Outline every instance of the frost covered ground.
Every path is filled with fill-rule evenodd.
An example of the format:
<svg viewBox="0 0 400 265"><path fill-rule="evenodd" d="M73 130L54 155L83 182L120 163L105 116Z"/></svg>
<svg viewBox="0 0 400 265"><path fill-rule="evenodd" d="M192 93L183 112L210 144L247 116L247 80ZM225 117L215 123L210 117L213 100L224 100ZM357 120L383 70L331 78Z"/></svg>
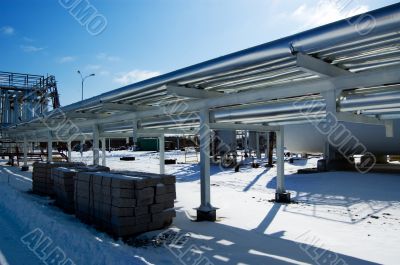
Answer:
<svg viewBox="0 0 400 265"><path fill-rule="evenodd" d="M214 223L205 222L199 223L191 221L195 215L194 208L200 205L199 168L197 164L166 165L166 172L177 175L177 216L173 225L174 230L185 237L178 238L177 242L160 246L134 247L113 239L81 223L71 215L65 214L51 204L51 200L33 195L27 192L31 187L31 172L22 172L16 167L0 166L0 264L51 264L51 259L45 256L58 248L65 257L66 264L132 264L261 264L399 264L400 256L398 249L400 245L400 176L396 174L361 174L354 172L336 172L309 174L295 174L299 168L315 167L317 159L296 160L294 164L285 163L286 186L298 204L283 205L269 202L274 196L276 169L242 167L238 174L231 170L222 170L217 166L212 166L212 203L217 208L218 221ZM138 170L158 173L158 153L146 152L115 151L107 154L107 165L114 169ZM47 238L50 246L34 251L29 250L29 245L22 237L32 231L38 232L42 240ZM168 152L166 158L177 158L179 163L185 160L182 152ZM135 156L137 161L120 161L119 157L127 155ZM85 152L83 161L91 162L91 152ZM73 153L73 160L81 161L80 153ZM150 237L163 231L158 231L145 236Z"/></svg>

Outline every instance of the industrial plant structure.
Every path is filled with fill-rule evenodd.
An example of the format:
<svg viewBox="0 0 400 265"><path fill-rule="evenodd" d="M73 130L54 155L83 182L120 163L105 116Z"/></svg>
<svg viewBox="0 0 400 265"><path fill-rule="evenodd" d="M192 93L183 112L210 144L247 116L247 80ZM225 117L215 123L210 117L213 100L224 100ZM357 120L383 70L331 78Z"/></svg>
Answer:
<svg viewBox="0 0 400 265"><path fill-rule="evenodd" d="M52 160L52 141L65 141L70 152L72 141L93 140L94 164L105 163L105 142L107 138L151 136L160 138L160 172L164 174L164 134L199 134L201 163L201 203L197 212L199 220L215 220L215 209L211 203L210 184L210 136L213 131L251 131L263 136L267 132L276 132L277 180L276 201L287 201L291 198L284 188L284 147L297 152L320 152L325 154L325 166L329 167L330 162L346 159L350 163L353 156L360 153L371 160L358 166L360 170L367 170L380 155L400 154L400 143L397 120L400 116L400 34L400 3L343 20L185 68L130 85L66 106L36 115L26 115L19 121L19 111L14 107L22 103L18 99L24 96L24 92L2 92L3 121L2 136L24 144L25 162L29 142L34 141L48 142L48 161ZM233 137L220 137L224 145L224 139ZM99 141L103 143L100 151Z"/></svg>

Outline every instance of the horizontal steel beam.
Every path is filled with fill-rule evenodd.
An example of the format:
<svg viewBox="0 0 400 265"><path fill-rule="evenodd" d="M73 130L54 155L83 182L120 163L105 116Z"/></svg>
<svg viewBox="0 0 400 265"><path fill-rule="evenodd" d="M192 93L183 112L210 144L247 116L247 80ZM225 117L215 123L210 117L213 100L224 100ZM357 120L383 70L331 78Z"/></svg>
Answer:
<svg viewBox="0 0 400 265"><path fill-rule="evenodd" d="M279 131L279 126L270 126L256 125L246 124L226 123L210 123L210 129L217 130L245 130L262 132L275 131Z"/></svg>
<svg viewBox="0 0 400 265"><path fill-rule="evenodd" d="M318 59L307 54L300 53L296 53L296 65L304 71L313 74L323 77L334 77L344 75L349 75L353 73L348 71L344 69L343 69L319 59Z"/></svg>
<svg viewBox="0 0 400 265"><path fill-rule="evenodd" d="M168 94L180 97L194 98L201 99L205 99L210 98L223 96L223 93L216 92L193 88L183 87L168 85L166 86L167 92Z"/></svg>

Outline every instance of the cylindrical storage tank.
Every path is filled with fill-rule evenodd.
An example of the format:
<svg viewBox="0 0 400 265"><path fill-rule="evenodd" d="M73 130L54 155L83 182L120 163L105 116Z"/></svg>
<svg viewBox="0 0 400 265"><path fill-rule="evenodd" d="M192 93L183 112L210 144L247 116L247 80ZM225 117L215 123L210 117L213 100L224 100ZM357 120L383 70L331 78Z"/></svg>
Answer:
<svg viewBox="0 0 400 265"><path fill-rule="evenodd" d="M339 148L343 150L349 150L357 145L357 150L363 150L378 155L393 155L400 154L400 121L394 120L394 137L386 137L386 130L384 125L376 125L344 122L340 122L335 126L329 126L325 123L320 126L320 130L313 124L309 123L305 124L300 124L284 125L285 146L289 151L299 153L323 153L327 142L334 143ZM359 151L355 153L361 153Z"/></svg>

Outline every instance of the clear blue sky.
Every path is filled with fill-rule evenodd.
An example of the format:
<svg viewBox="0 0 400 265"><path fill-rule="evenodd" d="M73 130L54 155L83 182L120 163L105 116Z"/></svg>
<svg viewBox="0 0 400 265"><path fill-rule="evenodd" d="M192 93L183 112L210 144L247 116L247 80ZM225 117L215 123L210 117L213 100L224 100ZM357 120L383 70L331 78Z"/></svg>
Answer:
<svg viewBox="0 0 400 265"><path fill-rule="evenodd" d="M75 72L79 69L85 74L96 73L85 84L85 98L93 96L160 73L166 73L190 65L263 43L355 14L398 2L386 0L373 1L355 0L296 1L292 0L158 0L94 0L88 1L107 21L107 26L100 34L93 36L56 0L0 0L0 71L12 71L36 74L52 74L56 76L61 97L61 104L66 105L80 100L80 76ZM69 2L83 0L63 0Z"/></svg>

